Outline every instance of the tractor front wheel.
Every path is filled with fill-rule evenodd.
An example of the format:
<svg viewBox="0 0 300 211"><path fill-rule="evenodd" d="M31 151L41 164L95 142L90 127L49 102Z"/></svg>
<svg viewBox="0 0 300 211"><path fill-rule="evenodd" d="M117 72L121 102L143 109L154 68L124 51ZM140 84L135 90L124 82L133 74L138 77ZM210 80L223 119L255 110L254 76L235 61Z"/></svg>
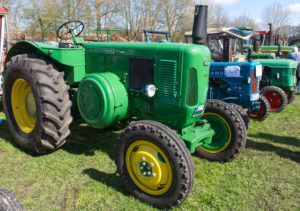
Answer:
<svg viewBox="0 0 300 211"><path fill-rule="evenodd" d="M140 199L158 208L170 208L178 206L185 201L192 189L194 178L194 166L191 156L184 143L175 132L163 124L153 121L138 121L126 127L118 139L116 147L116 165L126 188L134 195Z"/></svg>
<svg viewBox="0 0 300 211"><path fill-rule="evenodd" d="M268 101L264 96L260 95L259 99L260 105L260 107L258 111L254 112L249 112L247 113L250 119L261 121L265 120L269 115L270 113L270 105Z"/></svg>
<svg viewBox="0 0 300 211"><path fill-rule="evenodd" d="M71 102L69 98L68 87L65 83L62 73L58 72L51 64L47 64L47 62L32 55L23 54L12 57L6 64L6 69L4 77L3 90L3 105L7 123L10 131L16 142L22 147L31 153L38 154L43 154L55 150L64 144L66 137L70 134L69 126L72 121L70 113Z"/></svg>
<svg viewBox="0 0 300 211"><path fill-rule="evenodd" d="M269 86L262 88L261 93L269 102L270 106L270 111L273 112L281 112L286 106L288 102L287 96L283 90L281 88L273 86Z"/></svg>
<svg viewBox="0 0 300 211"><path fill-rule="evenodd" d="M24 209L23 205L22 205L14 194L10 191L6 189L2 188L0 190L0 210L3 211L23 211Z"/></svg>
<svg viewBox="0 0 300 211"><path fill-rule="evenodd" d="M294 100L296 96L296 92L288 91L286 93L288 101L288 104L292 103Z"/></svg>
<svg viewBox="0 0 300 211"><path fill-rule="evenodd" d="M230 103L231 106L239 113L243 120L245 124L247 131L249 127L249 118L243 107L239 105L234 103Z"/></svg>
<svg viewBox="0 0 300 211"><path fill-rule="evenodd" d="M224 162L231 161L238 156L245 146L246 142L246 127L242 118L236 110L228 104L224 102L217 100L208 100L206 104L206 108L204 113L201 117L201 119L206 119L210 124L212 129L214 129L215 133L210 144L204 144L197 148L196 149L196 154L202 157L206 158L210 160Z"/></svg>

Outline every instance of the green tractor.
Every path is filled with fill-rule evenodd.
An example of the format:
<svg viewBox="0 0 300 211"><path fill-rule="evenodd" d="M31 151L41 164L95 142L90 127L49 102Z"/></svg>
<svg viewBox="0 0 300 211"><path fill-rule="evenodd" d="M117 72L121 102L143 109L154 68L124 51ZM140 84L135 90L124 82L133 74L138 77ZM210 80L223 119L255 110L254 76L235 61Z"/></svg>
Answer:
<svg viewBox="0 0 300 211"><path fill-rule="evenodd" d="M240 116L229 106L219 100L206 101L209 78L210 53L207 47L193 44L155 43L85 42L83 38L78 36L85 30L81 21L71 21L61 25L56 33L59 38L73 40L74 48L57 47L42 43L25 41L15 44L7 54L4 71L3 94L2 98L7 125L16 143L31 153L39 154L48 153L61 147L70 133L69 125L72 123L71 106L77 106L81 116L91 127L102 129L117 124L122 121L131 121L119 136L116 145L115 159L118 171L128 191L141 200L160 208L176 207L185 201L192 189L194 178L194 166L191 156L198 149L201 155L213 160L224 161L233 160L244 148L246 141L246 129ZM207 10L207 6L196 6L195 19ZM221 110L226 115L222 116L215 112ZM205 108L209 113L201 117ZM195 34L195 39L202 38Z"/></svg>
<svg viewBox="0 0 300 211"><path fill-rule="evenodd" d="M251 57L262 64L264 68L264 73L262 78L261 85L262 91L265 97L269 100L271 111L279 112L283 110L287 104L291 103L295 99L295 95L297 90L296 72L298 64L296 61L288 59L280 59L282 52L282 48L279 44L276 54L276 60L274 53L265 53L260 46L260 40L255 32L249 41L253 41L253 51L256 52L252 54Z"/></svg>

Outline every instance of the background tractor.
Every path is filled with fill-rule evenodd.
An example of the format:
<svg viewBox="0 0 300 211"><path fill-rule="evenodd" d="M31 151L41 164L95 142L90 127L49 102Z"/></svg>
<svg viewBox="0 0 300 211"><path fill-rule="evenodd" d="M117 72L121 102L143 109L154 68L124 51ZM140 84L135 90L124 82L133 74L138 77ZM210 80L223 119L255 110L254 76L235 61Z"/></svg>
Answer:
<svg viewBox="0 0 300 211"><path fill-rule="evenodd" d="M296 89L296 74L297 62L287 59L255 59L254 61L258 62L263 66L263 70L262 79L260 84L261 94L266 97L270 105L270 110L274 112L280 112L285 108L287 104L292 102L295 97ZM223 50L216 55L212 52L212 59L214 60L223 59L223 57L228 61L232 61L236 60L241 61L246 61L246 56L242 54L245 51L244 46L244 42L240 35L245 34L247 35L244 40L250 39L256 35L256 34L250 31L245 31L233 28L229 28L223 36L218 36L228 40L229 49L233 49L232 51L228 51L222 52ZM257 45L253 45L253 50L257 52L259 48ZM230 41L229 36L234 36L237 41ZM252 58L252 53L250 53L248 58ZM223 45L220 45L220 49L223 49ZM257 114L253 114L253 116L255 119ZM235 34L231 32L238 32L238 35ZM224 49L227 48L225 44L224 45ZM230 33L227 31L231 31ZM238 46L238 50L236 50ZM239 44L235 43L238 42Z"/></svg>
<svg viewBox="0 0 300 211"><path fill-rule="evenodd" d="M194 177L194 168L191 154L198 150L209 159L224 161L233 160L244 148L246 141L246 130L242 119L232 108L221 101L212 100L206 103L209 78L210 53L208 48L202 45L166 43L136 43L96 42L86 43L80 35L85 28L81 21L70 21L59 27L56 35L61 39L71 39L74 44L73 48L65 48L27 41L18 42L8 52L5 62L2 100L8 127L17 144L29 152L38 154L47 153L57 149L64 144L70 132L69 127L72 121L71 112L72 101L77 106L81 116L91 127L103 129L123 121L132 121L119 136L116 145L115 159L118 171L127 189L138 198L160 208L166 208L178 206L185 201L192 189ZM206 34L198 33L198 28L207 28L197 24L200 18L205 24L207 20L207 6L198 5L195 9L194 26L194 35L195 43L204 39ZM226 114L226 118L222 118L215 112L221 110ZM205 108L211 112L201 117ZM231 123L228 119L234 119Z"/></svg>
<svg viewBox="0 0 300 211"><path fill-rule="evenodd" d="M286 57L293 47L289 46L285 46L281 47L280 44L276 47L276 58L274 53L264 51L260 45L260 37L255 31L252 36L245 42L249 43L253 43L253 51L256 52L252 54L251 57L263 65L265 70L263 76L261 86L264 92L268 92L266 96L269 100L271 107L271 111L279 111L283 110L286 105L290 103L294 100L297 89L296 84L296 78L297 62L287 59L280 59L282 56L282 51ZM286 48L290 48L289 50Z"/></svg>
<svg viewBox="0 0 300 211"><path fill-rule="evenodd" d="M270 112L269 104L265 97L260 95L260 84L262 73L262 67L258 62L246 61L243 54L242 41L247 39L252 35L249 33L240 33L240 30L233 28L209 28L206 43L211 52L213 61L210 66L210 80L208 94L208 99L218 99L231 104L238 110L243 118L246 125L249 123L249 118L262 121L266 119ZM192 42L192 32L186 32L185 34L186 42ZM247 109L247 112L243 109Z"/></svg>

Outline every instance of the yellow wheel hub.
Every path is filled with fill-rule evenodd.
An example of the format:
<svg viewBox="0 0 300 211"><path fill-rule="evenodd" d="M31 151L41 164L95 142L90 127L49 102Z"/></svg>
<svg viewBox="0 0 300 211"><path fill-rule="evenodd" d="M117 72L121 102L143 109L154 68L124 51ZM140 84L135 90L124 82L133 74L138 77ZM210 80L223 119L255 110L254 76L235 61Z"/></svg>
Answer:
<svg viewBox="0 0 300 211"><path fill-rule="evenodd" d="M136 185L143 191L148 194L155 195L159 195L163 194L168 191L172 183L172 171L170 163L166 156L160 148L156 145L151 142L143 140L139 140L132 143L129 147L126 153L126 164L128 172L131 178Z"/></svg>
<svg viewBox="0 0 300 211"><path fill-rule="evenodd" d="M34 129L36 122L36 105L33 93L31 88L27 82L23 79L17 79L14 83L12 87L11 96L11 104L13 112L14 117L20 129L25 133L29 133Z"/></svg>

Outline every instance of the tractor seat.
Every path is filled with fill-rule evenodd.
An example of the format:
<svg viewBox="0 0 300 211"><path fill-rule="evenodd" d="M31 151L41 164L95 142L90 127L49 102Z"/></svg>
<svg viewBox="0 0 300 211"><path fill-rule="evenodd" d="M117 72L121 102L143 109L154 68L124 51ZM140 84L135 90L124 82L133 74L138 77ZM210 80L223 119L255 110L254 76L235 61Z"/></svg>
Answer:
<svg viewBox="0 0 300 211"><path fill-rule="evenodd" d="M59 42L59 43L58 47L61 48L70 48L70 46L69 45L65 43Z"/></svg>
<svg viewBox="0 0 300 211"><path fill-rule="evenodd" d="M52 46L57 47L59 47L59 43L55 41L49 40L50 41L46 41L45 43Z"/></svg>
<svg viewBox="0 0 300 211"><path fill-rule="evenodd" d="M46 41L48 42L44 42L47 44L55 47L62 48L70 48L70 45L66 43L54 41Z"/></svg>

